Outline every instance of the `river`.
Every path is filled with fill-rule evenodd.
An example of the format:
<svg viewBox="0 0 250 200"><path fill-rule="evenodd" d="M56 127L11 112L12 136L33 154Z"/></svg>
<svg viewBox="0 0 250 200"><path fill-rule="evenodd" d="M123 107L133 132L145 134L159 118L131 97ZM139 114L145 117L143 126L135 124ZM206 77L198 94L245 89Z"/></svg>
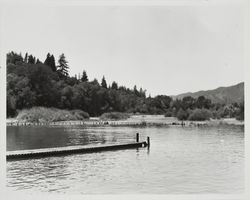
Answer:
<svg viewBox="0 0 250 200"><path fill-rule="evenodd" d="M227 194L244 192L244 131L242 126L223 126L201 127L181 127L177 126L163 127L85 127L81 126L19 127L7 127L7 151L78 145L96 145L135 142L135 134L139 131L141 140L145 140L148 135L151 139L150 149L145 148L86 154L82 154L26 160L12 161L7 161L7 186L10 191L21 191L30 193L37 192L48 192L72 194L212 194Z"/></svg>

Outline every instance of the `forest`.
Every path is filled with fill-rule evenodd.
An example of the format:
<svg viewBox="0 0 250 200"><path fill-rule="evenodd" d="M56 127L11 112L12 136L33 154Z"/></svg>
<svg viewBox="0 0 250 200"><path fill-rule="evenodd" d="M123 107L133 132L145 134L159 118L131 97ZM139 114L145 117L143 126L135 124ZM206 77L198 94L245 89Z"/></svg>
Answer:
<svg viewBox="0 0 250 200"><path fill-rule="evenodd" d="M6 65L7 67L7 117L15 117L20 110L36 107L57 108L57 109L74 110L78 109L88 113L91 116L99 116L104 113L115 112L150 114L163 114L167 117L174 116L180 120L184 120L188 119L193 120L204 120L210 118L216 118L235 117L240 120L244 120L244 102L228 104L215 104L209 99L203 96L196 98L189 96L179 99L173 99L169 96L165 95L159 95L152 97L146 94L146 90L137 88L136 84L132 89L125 86L119 85L115 80L111 83L107 83L104 75L100 83L97 79L89 80L86 70L83 69L79 76L69 76L69 64L64 53L60 55L57 62L53 54L48 53L43 62L31 54L26 53L23 57L21 53L11 52L7 53Z"/></svg>

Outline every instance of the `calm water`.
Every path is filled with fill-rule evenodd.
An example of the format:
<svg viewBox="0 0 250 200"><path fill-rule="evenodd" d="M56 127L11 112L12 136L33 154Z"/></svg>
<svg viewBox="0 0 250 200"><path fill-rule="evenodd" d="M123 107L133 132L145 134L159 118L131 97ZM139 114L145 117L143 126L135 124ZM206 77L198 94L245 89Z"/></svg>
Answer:
<svg viewBox="0 0 250 200"><path fill-rule="evenodd" d="M62 157L55 157L7 162L7 185L10 190L23 190L27 192L55 192L73 194L122 194L126 193L179 194L202 193L239 193L244 192L244 132L242 127L234 126L207 128L184 127L158 128L121 128L117 127L91 128L84 128L80 126L72 127L7 127L7 151L13 150L42 148L61 146L103 144L118 143L135 141L135 132L141 133L141 140L145 140L147 135L151 137L151 144L150 151L146 148L98 153L73 155Z"/></svg>

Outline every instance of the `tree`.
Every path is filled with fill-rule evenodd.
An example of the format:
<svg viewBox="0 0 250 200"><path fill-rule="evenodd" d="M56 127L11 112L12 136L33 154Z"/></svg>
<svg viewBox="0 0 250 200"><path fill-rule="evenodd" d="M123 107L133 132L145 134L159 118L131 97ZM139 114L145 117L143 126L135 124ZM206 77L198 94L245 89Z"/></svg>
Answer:
<svg viewBox="0 0 250 200"><path fill-rule="evenodd" d="M81 81L83 82L87 82L88 81L88 77L86 71L84 70L82 74Z"/></svg>
<svg viewBox="0 0 250 200"><path fill-rule="evenodd" d="M99 87L99 83L97 79L95 78L94 80L90 82L92 85L98 85Z"/></svg>
<svg viewBox="0 0 250 200"><path fill-rule="evenodd" d="M28 58L28 64L35 64L35 57L34 57L31 55L29 55Z"/></svg>
<svg viewBox="0 0 250 200"><path fill-rule="evenodd" d="M118 85L114 80L112 83L111 89L116 90L118 89Z"/></svg>
<svg viewBox="0 0 250 200"><path fill-rule="evenodd" d="M53 80L54 74L49 66L42 64L30 64L29 66L28 64L27 75L26 75L29 80L29 83L31 90L36 92L36 106L55 106L58 101L57 95L59 92L57 88L56 87L55 81Z"/></svg>
<svg viewBox="0 0 250 200"><path fill-rule="evenodd" d="M55 59L53 53L51 56L50 53L48 53L46 58L44 62L45 65L49 66L52 70L54 73L56 70Z"/></svg>
<svg viewBox="0 0 250 200"><path fill-rule="evenodd" d="M137 86L135 85L133 90L135 95L138 96L140 96L140 94L138 90L137 91Z"/></svg>
<svg viewBox="0 0 250 200"><path fill-rule="evenodd" d="M62 109L63 108L72 109L71 101L72 103L71 99L73 95L72 87L71 86L68 86L64 87L61 91L61 101L60 101Z"/></svg>
<svg viewBox="0 0 250 200"><path fill-rule="evenodd" d="M17 65L15 64L23 63L23 58L21 54L22 53L18 54L12 51L7 54L6 65L10 64L14 64Z"/></svg>
<svg viewBox="0 0 250 200"><path fill-rule="evenodd" d="M36 98L35 92L31 90L30 85L30 81L28 77L23 76L19 76L16 74L12 73L7 75L7 114L10 116L14 116L16 112L16 109L28 108L34 105Z"/></svg>
<svg viewBox="0 0 250 200"><path fill-rule="evenodd" d="M68 63L65 58L64 54L60 55L58 62L58 70L55 65L54 56L48 53L46 60L42 63L33 56L26 53L24 60L21 54L10 52L7 55L7 108L8 116L14 116L17 110L34 106L42 106L72 109L80 109L89 112L92 116L96 116L106 112L114 111L123 112L138 112L148 114L164 114L167 116L176 116L180 119L185 119L189 117L192 119L201 119L209 117L209 111L213 111L214 116L224 116L236 117L239 119L244 119L244 104L233 104L229 105L217 104L212 103L211 100L202 96L198 98L185 97L181 100L177 99L173 100L170 96L160 95L146 98L146 90L139 89L135 86L131 89L124 86L119 86L114 80L109 88L104 76L99 84L97 80L89 81L85 70L71 78L68 73Z"/></svg>
<svg viewBox="0 0 250 200"><path fill-rule="evenodd" d="M56 67L54 55L52 53L50 60L50 66L53 72L57 71L56 70Z"/></svg>
<svg viewBox="0 0 250 200"><path fill-rule="evenodd" d="M25 63L28 63L28 53L26 52L24 60Z"/></svg>
<svg viewBox="0 0 250 200"><path fill-rule="evenodd" d="M63 53L59 56L58 65L59 63L57 71L58 72L60 77L63 78L67 78L69 76L68 71L69 67L68 66L68 62L67 62L64 54Z"/></svg>
<svg viewBox="0 0 250 200"><path fill-rule="evenodd" d="M205 104L205 100L206 100L204 96L199 96L196 101L196 107L201 109L202 108L203 108Z"/></svg>
<svg viewBox="0 0 250 200"><path fill-rule="evenodd" d="M36 64L42 64L42 63L38 58L36 61Z"/></svg>
<svg viewBox="0 0 250 200"><path fill-rule="evenodd" d="M175 116L179 119L177 120L187 120L188 116L188 113L181 108L180 108L178 112L177 111L177 116Z"/></svg>
<svg viewBox="0 0 250 200"><path fill-rule="evenodd" d="M146 97L146 90L143 90L141 87L139 91L140 97L146 98L144 97Z"/></svg>
<svg viewBox="0 0 250 200"><path fill-rule="evenodd" d="M103 76L101 84L102 87L107 89L107 84L104 76Z"/></svg>
<svg viewBox="0 0 250 200"><path fill-rule="evenodd" d="M48 53L46 58L44 62L44 64L50 66L50 53Z"/></svg>
<svg viewBox="0 0 250 200"><path fill-rule="evenodd" d="M185 110L189 108L192 109L194 109L195 101L195 99L193 97L189 96L185 96L182 100L182 106L184 110L185 108Z"/></svg>
<svg viewBox="0 0 250 200"><path fill-rule="evenodd" d="M75 77L70 77L66 79L64 83L68 84L68 85L72 86L79 83L79 80Z"/></svg>

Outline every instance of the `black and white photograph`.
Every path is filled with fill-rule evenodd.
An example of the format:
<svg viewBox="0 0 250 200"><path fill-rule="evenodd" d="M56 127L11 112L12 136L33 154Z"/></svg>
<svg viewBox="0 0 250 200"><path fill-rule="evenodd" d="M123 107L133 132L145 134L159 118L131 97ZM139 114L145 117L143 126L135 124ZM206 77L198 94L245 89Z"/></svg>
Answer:
<svg viewBox="0 0 250 200"><path fill-rule="evenodd" d="M0 11L1 81L1 116L3 120L1 128L2 150L4 177L2 177L5 195L62 195L62 197L94 195L141 195L166 195L196 197L210 195L214 198L232 199L231 194L237 199L249 199L247 188L248 179L247 174L247 136L250 132L245 130L247 85L246 40L246 4L233 1L215 3L215 1L167 1L155 3L151 1L132 2L116 1L89 1L45 0L25 1L2 1Z"/></svg>

